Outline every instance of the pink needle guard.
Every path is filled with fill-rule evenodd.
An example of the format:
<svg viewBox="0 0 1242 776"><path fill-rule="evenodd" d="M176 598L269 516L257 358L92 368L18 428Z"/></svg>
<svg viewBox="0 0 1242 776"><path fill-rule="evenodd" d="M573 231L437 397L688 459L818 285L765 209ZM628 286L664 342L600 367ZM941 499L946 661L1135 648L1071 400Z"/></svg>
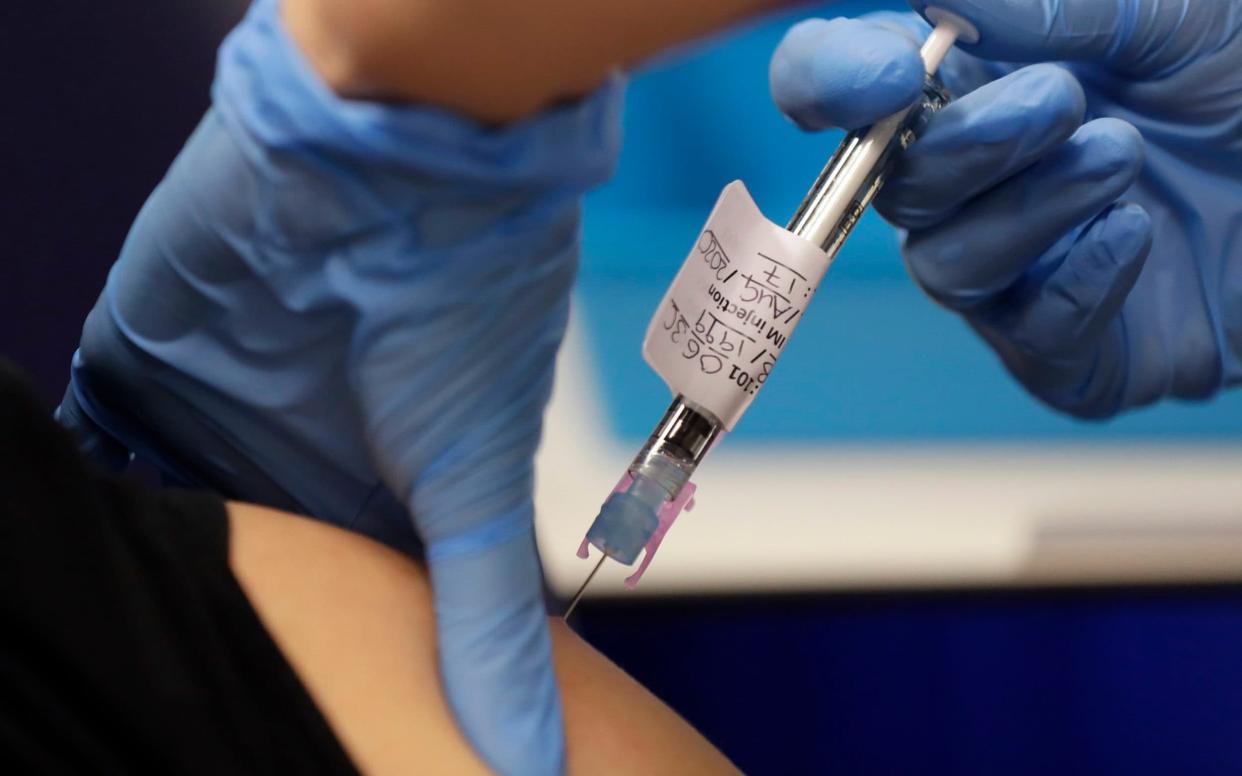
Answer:
<svg viewBox="0 0 1242 776"><path fill-rule="evenodd" d="M658 514L658 525L651 538L645 546L644 556L639 568L623 582L628 590L635 588L652 561L665 536L683 511L692 511L695 505L694 497L697 487L694 483L687 483L676 499L665 502ZM633 482L633 476L627 471L615 487L613 493L619 493L628 491ZM584 538L577 553L578 557L585 559L589 557L589 541Z"/></svg>

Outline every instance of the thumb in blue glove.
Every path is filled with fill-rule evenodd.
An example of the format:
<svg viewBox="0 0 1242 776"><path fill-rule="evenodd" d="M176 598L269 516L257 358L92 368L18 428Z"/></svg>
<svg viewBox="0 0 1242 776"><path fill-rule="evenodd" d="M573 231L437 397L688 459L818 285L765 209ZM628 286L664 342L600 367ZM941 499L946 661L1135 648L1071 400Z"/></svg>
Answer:
<svg viewBox="0 0 1242 776"><path fill-rule="evenodd" d="M982 41L950 55L941 76L961 98L932 119L922 139L911 148L876 203L880 213L905 231L904 251L911 274L935 300L964 316L1028 390L1054 407L1082 417L1105 417L1167 397L1201 398L1242 380L1242 310L1232 225L1239 220L1242 155L1235 132L1242 115L1242 13L1233 3L1154 0L1126 3L1083 0L1037 3L947 0L938 4L977 23ZM865 43L890 72L905 73L927 26L914 15L885 14L842 25L809 46L789 36L773 60L773 91L782 107L807 128L868 123L882 113L835 110L848 90L837 87L793 99L780 74L796 67L834 71L832 47ZM895 79L861 78L850 88L905 98L915 75ZM1019 68L1011 62L1056 61Z"/></svg>
<svg viewBox="0 0 1242 776"><path fill-rule="evenodd" d="M555 358L565 327L576 264L577 210L571 196L557 208L558 195L540 204L553 210L505 218L447 247L415 272L361 256L337 289L347 304L361 311L346 369L365 427L366 446L397 502L407 505L423 541L434 593L442 671L451 705L471 740L498 771L520 775L563 771L561 722L533 524L532 465L541 432L543 410L550 395Z"/></svg>

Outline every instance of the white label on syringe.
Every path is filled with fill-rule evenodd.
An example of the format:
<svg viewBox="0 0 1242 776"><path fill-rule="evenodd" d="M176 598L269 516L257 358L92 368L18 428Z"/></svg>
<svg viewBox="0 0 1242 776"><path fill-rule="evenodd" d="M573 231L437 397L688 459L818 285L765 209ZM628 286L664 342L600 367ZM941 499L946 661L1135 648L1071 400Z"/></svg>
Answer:
<svg viewBox="0 0 1242 776"><path fill-rule="evenodd" d="M831 262L828 255L817 246L766 220L740 180L726 186L697 242L650 323L643 348L644 358L676 394L681 394L714 414L731 431L766 381Z"/></svg>

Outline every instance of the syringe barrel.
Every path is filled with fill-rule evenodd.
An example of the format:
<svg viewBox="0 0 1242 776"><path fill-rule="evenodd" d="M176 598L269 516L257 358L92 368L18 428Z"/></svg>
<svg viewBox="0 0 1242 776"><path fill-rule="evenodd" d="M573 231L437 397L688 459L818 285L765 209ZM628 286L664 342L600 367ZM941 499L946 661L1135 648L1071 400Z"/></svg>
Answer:
<svg viewBox="0 0 1242 776"><path fill-rule="evenodd" d="M949 95L937 77L928 75L921 100L906 112L848 134L821 173L787 227L790 232L816 243L834 258L882 187L901 151L909 147L921 133L929 117L949 102Z"/></svg>
<svg viewBox="0 0 1242 776"><path fill-rule="evenodd" d="M628 469L629 485L611 494L587 534L588 542L626 566L634 562L657 528L661 507L678 497L726 427L720 419L685 396L679 394ZM816 243L833 259L883 185L899 154L918 137L929 115L947 104L949 97L936 78L928 77L921 101L904 113L848 135L831 158L787 228L790 232Z"/></svg>
<svg viewBox="0 0 1242 776"><path fill-rule="evenodd" d="M618 561L627 564L633 563L656 529L663 504L677 498L724 429L723 424L708 411L695 405L683 396L677 396L627 471L632 480L627 489L615 493L607 500L587 534L588 541Z"/></svg>

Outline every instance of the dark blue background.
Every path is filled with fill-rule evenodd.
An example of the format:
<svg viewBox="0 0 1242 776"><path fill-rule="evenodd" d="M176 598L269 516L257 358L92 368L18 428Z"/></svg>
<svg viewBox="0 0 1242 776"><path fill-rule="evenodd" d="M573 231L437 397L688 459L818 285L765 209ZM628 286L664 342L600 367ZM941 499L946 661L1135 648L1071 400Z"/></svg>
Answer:
<svg viewBox="0 0 1242 776"><path fill-rule="evenodd" d="M32 372L49 400L60 398L81 327L132 220L206 108L216 46L244 7L242 0L118 0L104 3L40 0L0 3L0 192L0 351Z"/></svg>
<svg viewBox="0 0 1242 776"><path fill-rule="evenodd" d="M1242 773L1242 595L1236 590L1186 590L1039 592L1000 595L958 593L675 601L585 605L580 623L590 639L689 718L753 773ZM0 351L33 372L50 403L59 397L77 333L130 222L206 105L214 47L240 9L238 1L124 0L106 3L46 1L4 4L0 14L1 141ZM674 171L689 152L746 176L765 164L780 173L755 186L774 218L787 209L815 170L781 162L783 143L832 143L807 139L774 142L769 157L703 125L691 140L670 140L680 151L648 142L658 127L685 126L685 117L662 115L655 93L704 75L691 64L660 68L651 86L638 85L631 111L631 141L620 184L593 200L584 284L639 277L644 269L592 258L611 245L607 225L625 223L627 209L652 220L669 213L669 243L680 254L726 176L703 180L693 192L643 172L646 156ZM771 24L745 39L749 61L780 34ZM855 271L900 283L899 271L881 263ZM763 73L751 73L739 89L752 95L762 88ZM662 255L655 267L674 268L679 256Z"/></svg>
<svg viewBox="0 0 1242 776"><path fill-rule="evenodd" d="M1030 774L1242 774L1242 611L1237 590L1188 590L1027 592L1002 594L936 593L825 598L696 600L633 605L589 603L580 608L581 628L588 639L695 724L748 774Z"/></svg>

